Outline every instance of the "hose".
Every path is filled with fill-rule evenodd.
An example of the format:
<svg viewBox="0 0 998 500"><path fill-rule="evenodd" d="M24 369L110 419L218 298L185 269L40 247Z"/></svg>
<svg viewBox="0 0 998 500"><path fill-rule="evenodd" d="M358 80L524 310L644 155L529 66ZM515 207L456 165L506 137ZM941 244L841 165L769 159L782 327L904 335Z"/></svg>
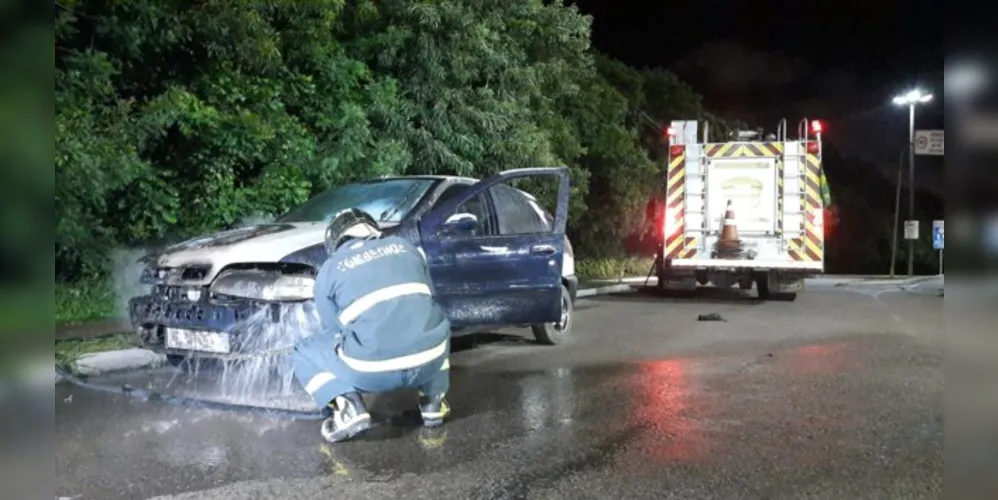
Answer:
<svg viewBox="0 0 998 500"><path fill-rule="evenodd" d="M58 365L55 366L56 373L63 379L79 387L110 394L122 395L152 402L161 402L185 408L232 412L256 415L281 420L303 420L312 421L326 419L329 415L328 409L309 411L272 408L252 405L246 405L213 401L190 397L170 395L133 387L126 384L121 386L105 385L89 382L86 378L72 374Z"/></svg>

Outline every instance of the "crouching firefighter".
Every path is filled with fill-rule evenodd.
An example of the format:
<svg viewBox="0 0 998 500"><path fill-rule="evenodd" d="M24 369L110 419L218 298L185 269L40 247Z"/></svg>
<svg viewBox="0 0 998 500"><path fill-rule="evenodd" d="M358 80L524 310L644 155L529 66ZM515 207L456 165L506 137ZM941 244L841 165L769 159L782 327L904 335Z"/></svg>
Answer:
<svg viewBox="0 0 998 500"><path fill-rule="evenodd" d="M449 388L450 324L434 297L435 293L423 253L410 242L398 237L382 237L377 224L369 215L358 209L348 209L335 214L326 230L325 241L328 257L318 272L314 288L314 299L322 330L299 342L291 355L296 377L320 407L329 406L332 414L321 425L321 434L329 442L344 441L372 427L371 418L361 397L361 393L379 393L404 388L418 389L421 416L425 427L439 426L450 410L444 396Z"/></svg>

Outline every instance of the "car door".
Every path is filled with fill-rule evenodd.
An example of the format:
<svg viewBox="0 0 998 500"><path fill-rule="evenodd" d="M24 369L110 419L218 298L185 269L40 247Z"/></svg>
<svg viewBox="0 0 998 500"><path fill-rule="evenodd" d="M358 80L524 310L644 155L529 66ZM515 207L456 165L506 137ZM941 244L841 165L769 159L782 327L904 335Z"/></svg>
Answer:
<svg viewBox="0 0 998 500"><path fill-rule="evenodd" d="M569 180L567 167L547 167L505 171L475 184L455 196L440 203L419 221L422 242L438 294L455 328L541 323L559 321L561 311L561 275L568 207ZM553 226L525 232L508 223L504 226L501 216L505 207L497 204L493 193L503 192L503 184L511 180L534 176L555 176L559 181L558 203ZM475 209L477 222L473 227L455 223Z"/></svg>

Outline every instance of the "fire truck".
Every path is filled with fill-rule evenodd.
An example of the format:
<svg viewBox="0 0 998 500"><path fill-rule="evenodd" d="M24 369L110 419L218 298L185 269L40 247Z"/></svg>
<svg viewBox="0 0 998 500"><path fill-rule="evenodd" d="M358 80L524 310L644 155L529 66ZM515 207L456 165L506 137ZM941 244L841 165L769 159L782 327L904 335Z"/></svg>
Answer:
<svg viewBox="0 0 998 500"><path fill-rule="evenodd" d="M794 300L803 287L804 279L824 273L824 217L826 204L831 204L822 168L821 122L805 119L798 123L797 137L788 138L786 119L780 122L776 133L763 136L762 131L734 131L726 142L709 142L709 124L703 123L702 137L698 135L698 121L673 121L668 129L669 159L662 193L654 211L657 237L659 241L655 264L649 274L656 273L659 288L670 290L688 290L703 286L749 290L754 286L762 300Z"/></svg>

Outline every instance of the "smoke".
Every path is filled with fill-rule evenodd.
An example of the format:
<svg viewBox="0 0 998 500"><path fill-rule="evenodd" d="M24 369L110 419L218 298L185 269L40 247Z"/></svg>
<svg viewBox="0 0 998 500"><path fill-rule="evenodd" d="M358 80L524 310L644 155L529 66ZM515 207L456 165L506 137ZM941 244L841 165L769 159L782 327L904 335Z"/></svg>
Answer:
<svg viewBox="0 0 998 500"><path fill-rule="evenodd" d="M112 280L112 290L115 296L115 310L119 318L127 318L129 313L128 304L129 300L135 297L149 294L151 290L149 285L144 285L140 283L141 274L145 267L143 263L137 262L152 249L137 248L135 249L121 249L113 251L109 260L109 269Z"/></svg>
<svg viewBox="0 0 998 500"><path fill-rule="evenodd" d="M107 265L112 282L112 290L115 296L115 305L116 317L127 318L129 313L128 304L129 300L135 297L146 295L151 292L151 287L140 283L141 276L146 264L138 262L139 259L162 248L169 246L165 241L145 247L117 249L112 252ZM275 217L267 214L256 214L238 219L233 228L246 227L269 223L273 221Z"/></svg>

